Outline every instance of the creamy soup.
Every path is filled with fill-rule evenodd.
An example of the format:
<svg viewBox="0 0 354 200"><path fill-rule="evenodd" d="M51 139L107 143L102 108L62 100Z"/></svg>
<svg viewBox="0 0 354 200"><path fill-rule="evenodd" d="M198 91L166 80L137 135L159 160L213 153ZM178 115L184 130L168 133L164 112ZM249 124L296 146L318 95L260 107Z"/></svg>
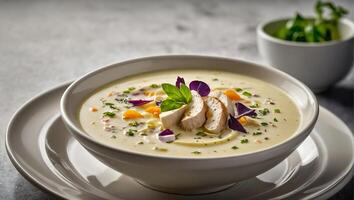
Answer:
<svg viewBox="0 0 354 200"><path fill-rule="evenodd" d="M105 86L92 93L83 103L79 111L79 120L83 129L96 140L116 148L147 154L181 157L208 157L238 155L263 149L280 143L293 135L297 130L301 116L294 102L280 89L275 86L260 80L250 77L222 71L200 70L167 70L136 75L120 79Z"/></svg>

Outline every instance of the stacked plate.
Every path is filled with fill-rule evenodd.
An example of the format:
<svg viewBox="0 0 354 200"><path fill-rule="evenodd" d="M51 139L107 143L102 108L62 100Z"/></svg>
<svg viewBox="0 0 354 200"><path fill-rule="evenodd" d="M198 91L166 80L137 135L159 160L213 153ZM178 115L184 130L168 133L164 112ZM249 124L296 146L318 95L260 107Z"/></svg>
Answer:
<svg viewBox="0 0 354 200"><path fill-rule="evenodd" d="M12 119L6 134L6 146L10 159L21 174L38 187L60 197L68 199L182 199L314 199L326 199L341 189L352 177L354 158L354 146L352 133L344 123L333 114L324 108L320 107L318 120L310 135L284 160L269 170L253 178L239 182L224 190L212 193L197 195L180 195L161 192L148 188L131 178L109 167L90 154L66 129L60 115L60 100L69 83L54 88L33 98L18 110Z"/></svg>

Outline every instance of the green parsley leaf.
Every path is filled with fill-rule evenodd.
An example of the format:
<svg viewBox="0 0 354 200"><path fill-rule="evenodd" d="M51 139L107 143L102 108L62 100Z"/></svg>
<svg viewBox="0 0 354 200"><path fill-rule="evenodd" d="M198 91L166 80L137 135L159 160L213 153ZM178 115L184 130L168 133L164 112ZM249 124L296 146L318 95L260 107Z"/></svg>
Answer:
<svg viewBox="0 0 354 200"><path fill-rule="evenodd" d="M102 114L106 117L110 117L111 118L115 117L116 114L113 112L105 112Z"/></svg>
<svg viewBox="0 0 354 200"><path fill-rule="evenodd" d="M242 139L241 142L241 144L244 144L249 142L248 139Z"/></svg>
<svg viewBox="0 0 354 200"><path fill-rule="evenodd" d="M252 94L250 92L246 91L245 90L242 94L247 97L252 97Z"/></svg>
<svg viewBox="0 0 354 200"><path fill-rule="evenodd" d="M134 136L135 134L136 132L137 134L137 130L132 129L128 129L130 130L126 131L126 135L129 136Z"/></svg>
<svg viewBox="0 0 354 200"><path fill-rule="evenodd" d="M151 84L150 87L153 88L158 88L161 87L157 84Z"/></svg>
<svg viewBox="0 0 354 200"><path fill-rule="evenodd" d="M266 122L261 122L261 125L264 126L268 126L268 123Z"/></svg>
<svg viewBox="0 0 354 200"><path fill-rule="evenodd" d="M240 92L244 90L241 88L233 88L238 92Z"/></svg>
<svg viewBox="0 0 354 200"><path fill-rule="evenodd" d="M261 135L263 133L260 131L256 131L258 132L254 132L253 135Z"/></svg>
<svg viewBox="0 0 354 200"><path fill-rule="evenodd" d="M235 146L230 147L234 150L239 149L237 148L239 147Z"/></svg>

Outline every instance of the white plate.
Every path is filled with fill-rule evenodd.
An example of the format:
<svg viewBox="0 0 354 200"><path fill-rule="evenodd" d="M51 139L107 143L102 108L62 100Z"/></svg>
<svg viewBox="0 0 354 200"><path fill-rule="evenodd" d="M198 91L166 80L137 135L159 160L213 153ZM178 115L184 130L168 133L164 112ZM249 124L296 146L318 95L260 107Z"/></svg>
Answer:
<svg viewBox="0 0 354 200"><path fill-rule="evenodd" d="M297 150L281 163L272 169L252 179L241 182L224 191L205 195L186 196L163 193L146 188L130 178L119 173L109 168L93 157L67 132L59 116L59 101L62 94L68 84L64 84L37 96L25 104L14 116L8 128L6 136L6 146L10 159L21 174L37 186L58 196L69 199L155 199L249 199L325 199L331 196L341 189L352 177L354 158L354 145L352 133L343 122L327 110L323 108L320 109L319 119L312 133Z"/></svg>

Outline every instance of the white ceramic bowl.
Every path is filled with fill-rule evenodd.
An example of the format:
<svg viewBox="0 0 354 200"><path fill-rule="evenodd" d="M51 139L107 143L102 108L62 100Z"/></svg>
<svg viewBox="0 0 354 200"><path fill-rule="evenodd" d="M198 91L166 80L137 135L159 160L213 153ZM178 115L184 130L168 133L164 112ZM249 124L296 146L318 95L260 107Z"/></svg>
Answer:
<svg viewBox="0 0 354 200"><path fill-rule="evenodd" d="M61 100L61 111L62 117L68 129L79 142L93 155L108 166L136 179L141 183L148 186L165 192L189 194L212 192L223 189L239 181L251 178L273 167L284 159L307 137L314 126L318 115L318 104L314 95L305 85L288 75L275 69L239 60L215 57L197 56L181 56L163 56L143 58L110 65L88 74L75 81L65 92ZM82 130L77 117L78 109L85 98L96 89L112 81L130 75L165 69L180 69L178 68L211 69L217 69L255 77L271 83L283 89L295 102L301 113L301 121L299 129L292 137L277 145L267 149L236 156L213 157L207 158L182 158L163 156L154 156L128 151L118 147L113 148L96 141Z"/></svg>
<svg viewBox="0 0 354 200"><path fill-rule="evenodd" d="M276 38L272 36L275 32L277 30L285 24L288 19L282 19L264 23L259 25L257 30L258 44L258 48L260 53L263 57L270 65L279 69L297 78L303 82L315 92L319 92L323 91L343 78L349 71L353 63L354 35L354 24L349 20L345 19L340 21L339 28L342 38L341 40L322 43L303 43L287 41Z"/></svg>

